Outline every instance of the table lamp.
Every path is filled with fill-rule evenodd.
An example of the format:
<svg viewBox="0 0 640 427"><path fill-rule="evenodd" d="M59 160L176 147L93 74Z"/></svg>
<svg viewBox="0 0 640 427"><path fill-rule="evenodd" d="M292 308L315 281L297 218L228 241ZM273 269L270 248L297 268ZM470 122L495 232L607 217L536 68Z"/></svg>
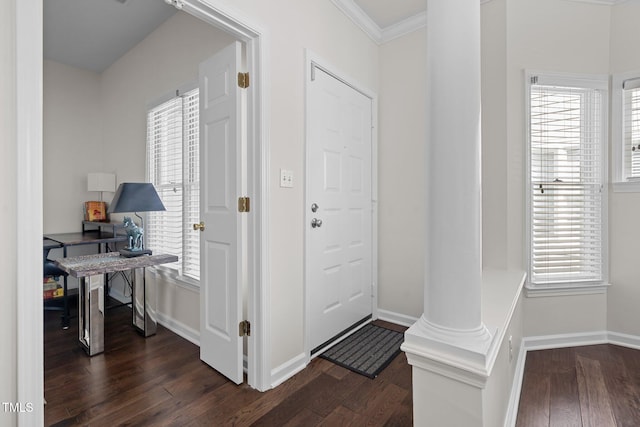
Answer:
<svg viewBox="0 0 640 427"><path fill-rule="evenodd" d="M143 219L137 212L163 211L166 210L152 183L121 183L118 188L110 205L108 211L110 213L126 213L131 212L140 219L140 226L137 226L133 220L129 217L124 217L124 227L129 239L129 246L119 251L122 256L129 257L139 256L145 254L152 254L151 250L145 249L144 244L144 230Z"/></svg>
<svg viewBox="0 0 640 427"><path fill-rule="evenodd" d="M100 202L103 198L103 192L115 192L116 175L111 173L88 173L87 178L87 190L90 192L100 192Z"/></svg>
<svg viewBox="0 0 640 427"><path fill-rule="evenodd" d="M100 192L100 201L88 201L84 203L85 211L85 220L92 221L108 221L106 204L103 200L103 192L114 192L116 188L116 175L109 173L89 173L87 176L87 190L90 192Z"/></svg>

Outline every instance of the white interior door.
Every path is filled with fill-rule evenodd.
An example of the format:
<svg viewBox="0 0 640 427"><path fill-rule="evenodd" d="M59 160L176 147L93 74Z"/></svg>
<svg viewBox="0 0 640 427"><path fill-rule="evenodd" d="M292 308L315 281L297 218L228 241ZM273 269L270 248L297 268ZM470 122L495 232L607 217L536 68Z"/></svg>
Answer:
<svg viewBox="0 0 640 427"><path fill-rule="evenodd" d="M306 255L309 335L309 348L313 350L372 313L372 99L318 68L314 69L308 86L307 195L305 210L307 247Z"/></svg>
<svg viewBox="0 0 640 427"><path fill-rule="evenodd" d="M244 240L243 236L242 217L238 212L237 201L241 191L243 173L240 90L237 85L237 74L240 67L241 53L241 44L237 41L200 65L199 76L200 98L200 213L204 228L200 241L201 266L200 325L200 357L205 362L237 384L242 383L242 339L237 331L242 315L242 266L241 245Z"/></svg>

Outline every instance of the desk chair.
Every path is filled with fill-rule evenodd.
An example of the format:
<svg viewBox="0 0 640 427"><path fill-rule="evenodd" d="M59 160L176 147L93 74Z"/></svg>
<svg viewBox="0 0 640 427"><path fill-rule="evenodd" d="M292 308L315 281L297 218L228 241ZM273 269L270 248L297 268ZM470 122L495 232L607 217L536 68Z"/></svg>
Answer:
<svg viewBox="0 0 640 427"><path fill-rule="evenodd" d="M68 274L57 266L56 262L48 259L48 255L51 248L43 248L43 278L52 277L57 278L61 276L63 277L63 290L64 294L62 298L62 307L50 305L45 302L44 309L47 310L55 310L62 311L62 329L68 329L70 320L68 299L67 278Z"/></svg>

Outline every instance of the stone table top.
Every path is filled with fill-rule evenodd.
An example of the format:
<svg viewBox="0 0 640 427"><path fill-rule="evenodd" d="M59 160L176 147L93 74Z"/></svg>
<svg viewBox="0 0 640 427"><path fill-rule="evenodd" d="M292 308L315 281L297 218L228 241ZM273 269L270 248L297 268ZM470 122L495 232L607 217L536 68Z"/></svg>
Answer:
<svg viewBox="0 0 640 427"><path fill-rule="evenodd" d="M87 255L63 258L56 260L57 265L63 270L72 276L78 278L108 273L158 265L178 261L178 257L173 255L164 254L152 255L143 255L136 257L123 257L117 252L109 252L92 255Z"/></svg>

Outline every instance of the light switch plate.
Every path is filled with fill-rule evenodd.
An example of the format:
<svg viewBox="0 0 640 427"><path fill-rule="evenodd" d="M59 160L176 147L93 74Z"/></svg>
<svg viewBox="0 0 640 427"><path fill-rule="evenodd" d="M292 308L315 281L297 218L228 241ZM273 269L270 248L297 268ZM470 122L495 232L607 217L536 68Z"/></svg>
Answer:
<svg viewBox="0 0 640 427"><path fill-rule="evenodd" d="M293 186L293 171L290 170L280 169L280 187L285 188L292 188Z"/></svg>

